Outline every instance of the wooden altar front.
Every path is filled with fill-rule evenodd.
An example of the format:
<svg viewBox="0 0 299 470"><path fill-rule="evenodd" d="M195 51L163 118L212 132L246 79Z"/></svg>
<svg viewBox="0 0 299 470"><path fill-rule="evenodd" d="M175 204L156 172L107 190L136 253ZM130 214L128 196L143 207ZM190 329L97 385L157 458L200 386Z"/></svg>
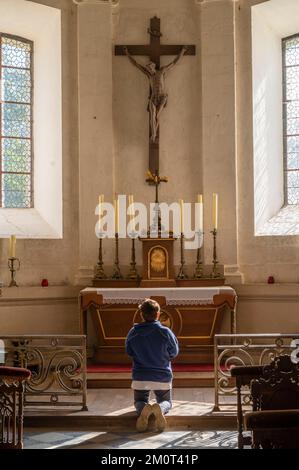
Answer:
<svg viewBox="0 0 299 470"><path fill-rule="evenodd" d="M180 345L180 353L174 362L183 363L213 363L213 349L214 335L220 332L221 323L225 315L229 315L231 333L236 333L236 307L237 299L235 291L230 287L225 286L221 287L199 288L164 288L130 289L86 288L80 292L80 321L81 333L87 335L87 320L91 317L96 333L97 343L94 347L93 363L123 364L132 362L125 352L125 338L133 324L142 321L137 306L145 298L151 298L159 302L161 309L160 321L171 329L177 337Z"/></svg>

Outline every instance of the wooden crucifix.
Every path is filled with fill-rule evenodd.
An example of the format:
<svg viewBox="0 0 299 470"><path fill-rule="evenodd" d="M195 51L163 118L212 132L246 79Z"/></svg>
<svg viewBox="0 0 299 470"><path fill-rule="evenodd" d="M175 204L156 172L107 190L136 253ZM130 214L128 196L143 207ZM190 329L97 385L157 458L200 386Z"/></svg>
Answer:
<svg viewBox="0 0 299 470"><path fill-rule="evenodd" d="M132 64L144 73L149 80L150 85L150 89L148 107L150 123L149 127L150 131L149 136L149 171L157 181L162 182L166 179L159 177L159 118L162 111L166 105L168 96L165 90L165 74L180 60L183 55L195 55L196 51L195 45L161 45L160 40L162 35L160 29L160 20L157 16L150 19L150 28L147 30L150 35L150 45L115 45L115 55L127 55ZM167 56L176 55L175 60L160 68L160 59L162 55ZM132 56L149 56L151 62L145 66L137 62ZM146 178L148 183L156 186L155 179L151 178Z"/></svg>

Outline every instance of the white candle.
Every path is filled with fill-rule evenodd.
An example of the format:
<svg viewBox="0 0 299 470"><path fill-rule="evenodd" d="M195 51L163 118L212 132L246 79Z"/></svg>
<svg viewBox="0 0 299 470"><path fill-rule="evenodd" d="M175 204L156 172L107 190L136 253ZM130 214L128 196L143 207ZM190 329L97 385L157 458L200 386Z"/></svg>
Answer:
<svg viewBox="0 0 299 470"><path fill-rule="evenodd" d="M104 195L102 194L100 195L99 196L99 230L102 231L102 221L103 211Z"/></svg>
<svg viewBox="0 0 299 470"><path fill-rule="evenodd" d="M117 199L115 200L114 201L114 207L115 225L115 233L119 234L119 200Z"/></svg>
<svg viewBox="0 0 299 470"><path fill-rule="evenodd" d="M9 258L15 258L16 254L16 237L15 235L11 235L9 242Z"/></svg>
<svg viewBox="0 0 299 470"><path fill-rule="evenodd" d="M198 207L199 213L199 226L198 228L201 233L203 232L203 198L202 194L198 194L197 197L197 202L199 205L199 209Z"/></svg>
<svg viewBox="0 0 299 470"><path fill-rule="evenodd" d="M130 218L134 218L135 213L134 204L134 199L133 195L129 195L129 214Z"/></svg>
<svg viewBox="0 0 299 470"><path fill-rule="evenodd" d="M180 226L181 232L183 235L184 231L184 202L181 198L179 201L180 205Z"/></svg>
<svg viewBox="0 0 299 470"><path fill-rule="evenodd" d="M213 193L213 227L216 231L218 228L218 195L217 193Z"/></svg>

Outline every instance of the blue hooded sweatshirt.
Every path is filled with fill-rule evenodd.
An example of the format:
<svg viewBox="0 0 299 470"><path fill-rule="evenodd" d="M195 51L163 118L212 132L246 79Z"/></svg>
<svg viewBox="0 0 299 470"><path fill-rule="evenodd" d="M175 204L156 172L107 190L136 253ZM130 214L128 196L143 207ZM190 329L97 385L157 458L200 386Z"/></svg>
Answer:
<svg viewBox="0 0 299 470"><path fill-rule="evenodd" d="M164 326L158 320L154 321L137 324L130 330L126 339L126 352L133 360L132 380L170 383L173 378L170 360L177 356L179 351L178 342L175 336L170 329Z"/></svg>

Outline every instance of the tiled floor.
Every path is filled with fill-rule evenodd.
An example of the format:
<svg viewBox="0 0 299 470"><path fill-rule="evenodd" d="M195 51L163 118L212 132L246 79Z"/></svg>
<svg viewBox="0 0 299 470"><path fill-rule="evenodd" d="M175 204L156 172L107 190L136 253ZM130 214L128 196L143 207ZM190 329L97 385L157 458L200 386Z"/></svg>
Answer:
<svg viewBox="0 0 299 470"><path fill-rule="evenodd" d="M57 449L61 448L76 449L166 449L170 448L175 449L192 448L196 449L213 448L224 448L231 449L237 447L237 432L227 431L167 431L162 433L158 433L116 432L109 433L103 432L85 432L75 431L57 432L40 429L39 430L27 429L25 433L24 445L25 449Z"/></svg>
<svg viewBox="0 0 299 470"><path fill-rule="evenodd" d="M45 449L64 448L87 449L136 449L181 448L236 448L237 444L236 432L228 431L211 431L166 429L163 433L149 432L140 434L132 430L104 432L84 429L78 424L73 430L62 430L47 428L24 428L24 446L28 449ZM99 415L118 416L134 413L133 400L133 392L129 389L101 389L99 390L88 390L88 412L63 410L55 411L56 414L75 414L80 424L80 416L90 415L95 416ZM199 416L209 414L212 410L214 402L214 390L207 388L199 388L195 389L174 389L173 394L173 407L169 415L176 416Z"/></svg>

